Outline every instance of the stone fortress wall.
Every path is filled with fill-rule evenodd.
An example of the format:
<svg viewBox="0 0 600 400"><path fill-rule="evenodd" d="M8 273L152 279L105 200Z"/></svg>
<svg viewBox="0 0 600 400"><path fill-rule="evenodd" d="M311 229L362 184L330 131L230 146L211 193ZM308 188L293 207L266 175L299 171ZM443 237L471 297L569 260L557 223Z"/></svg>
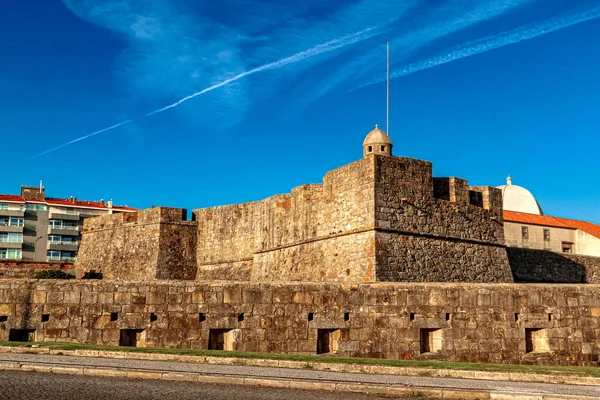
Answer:
<svg viewBox="0 0 600 400"><path fill-rule="evenodd" d="M364 158L325 174L322 184L299 186L289 194L274 196L261 201L195 210L191 221L187 221L185 210L160 207L132 213L86 219L76 267L78 280L61 282L23 280L0 280L0 340L68 341L111 345L191 348L309 354L336 354L345 356L536 364L597 365L600 354L600 286L579 284L528 285L517 282L600 282L600 258L565 256L555 253L505 247L501 190L489 187L470 187L465 179L433 177L430 162L391 156L392 141L378 128L370 133L363 145Z"/></svg>
<svg viewBox="0 0 600 400"><path fill-rule="evenodd" d="M76 265L77 278L83 278L87 274L108 279L141 280L168 279L194 279L195 274L196 224L185 220L185 210L159 207L137 212L106 215L84 220L85 242L79 249Z"/></svg>
<svg viewBox="0 0 600 400"><path fill-rule="evenodd" d="M84 226L83 238L77 263L79 277L90 271L101 272L106 279L176 279L254 281L297 281L362 283L376 281L453 282L513 282L505 248L500 191L490 187L470 188L465 180L454 178L433 178L431 163L419 160L371 154L360 160L327 173L322 184L297 186L290 194L274 196L261 201L195 210L192 221L184 221L185 210L157 208L126 215L117 215L93 219Z"/></svg>
<svg viewBox="0 0 600 400"><path fill-rule="evenodd" d="M272 352L298 354L336 354L341 356L506 363L584 365L596 365L600 351L600 302L597 285L551 285L428 283L378 283L343 285L339 284L160 281L62 281L0 280L0 340L28 338L38 341L64 341L98 344Z"/></svg>

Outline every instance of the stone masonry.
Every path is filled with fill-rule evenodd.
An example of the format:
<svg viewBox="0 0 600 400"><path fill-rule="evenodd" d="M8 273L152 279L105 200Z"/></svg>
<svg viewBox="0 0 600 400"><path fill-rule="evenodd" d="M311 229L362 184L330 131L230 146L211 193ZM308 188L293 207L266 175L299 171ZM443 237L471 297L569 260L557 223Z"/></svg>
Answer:
<svg viewBox="0 0 600 400"><path fill-rule="evenodd" d="M138 346L179 348L220 348L210 339L217 333L227 336L220 349L229 350L306 354L325 353L343 356L507 363L585 365L596 364L600 351L600 302L597 285L546 285L435 283L380 283L362 284L201 282L167 281L158 282L112 281L15 281L0 281L0 340L7 340L15 331L27 329L35 340L60 341L113 345L122 344L123 332L135 331L139 335Z"/></svg>
<svg viewBox="0 0 600 400"><path fill-rule="evenodd" d="M76 265L77 281L0 280L0 340L62 341L125 346L171 347L307 354L335 354L345 356L506 363L581 365L597 365L600 354L600 286L592 284L514 284L514 279L520 282L600 282L598 258L560 257L555 253L510 249L505 247L501 191L492 187L471 187L466 180L454 177L434 178L430 162L392 156L392 142L378 127L365 138L362 159L328 172L321 183L295 187L290 194L278 195L260 201L194 210L192 221L187 221L185 210L160 207L132 213L86 219Z"/></svg>
<svg viewBox="0 0 600 400"><path fill-rule="evenodd" d="M500 191L491 187L469 188L467 181L456 178L432 179L432 165L426 161L368 153L364 158L327 173L322 184L304 185L292 190L291 194L274 196L261 201L195 210L192 221L184 221L181 216L185 210L157 208L130 214L95 218L85 224L80 252L76 264L79 277L93 269L109 279L177 279L251 281L284 281L358 283L379 281L452 282L513 282L505 248Z"/></svg>

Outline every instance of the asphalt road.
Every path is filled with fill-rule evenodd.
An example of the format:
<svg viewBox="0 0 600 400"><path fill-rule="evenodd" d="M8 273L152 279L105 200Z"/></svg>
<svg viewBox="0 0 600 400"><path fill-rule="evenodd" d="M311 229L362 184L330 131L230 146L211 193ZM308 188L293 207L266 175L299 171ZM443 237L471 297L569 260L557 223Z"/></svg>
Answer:
<svg viewBox="0 0 600 400"><path fill-rule="evenodd" d="M345 373L304 369L297 369L194 363L125 359L68 356L58 355L26 354L14 353L0 353L0 363L18 363L37 364L51 366L105 367L128 370L192 373L215 376L251 377L273 379L285 379L324 382L347 383L359 383L414 388L482 390L499 393L523 395L561 395L586 396L600 398L600 386L574 385L475 379L443 378L438 377L416 376L385 375L354 373ZM55 374L50 374L50 379L57 379ZM165 380L159 382L158 386L166 384ZM3 392L0 386L0 399Z"/></svg>
<svg viewBox="0 0 600 400"><path fill-rule="evenodd" d="M0 399L73 400L89 399L98 400L144 399L153 400L224 400L228 399L261 400L339 400L390 399L389 397L347 393L339 393L286 389L264 388L251 386L210 384L186 382L144 380L71 375L67 375L27 372L5 371L0 374Z"/></svg>

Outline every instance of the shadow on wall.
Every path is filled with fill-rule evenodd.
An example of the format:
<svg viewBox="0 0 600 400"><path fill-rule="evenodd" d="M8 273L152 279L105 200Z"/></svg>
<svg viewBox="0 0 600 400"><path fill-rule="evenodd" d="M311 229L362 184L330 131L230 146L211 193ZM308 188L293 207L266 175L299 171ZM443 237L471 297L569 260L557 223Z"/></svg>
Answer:
<svg viewBox="0 0 600 400"><path fill-rule="evenodd" d="M579 256L557 253L552 251L507 247L507 252L511 269L516 283L598 283L597 274L592 272L600 270L600 258Z"/></svg>

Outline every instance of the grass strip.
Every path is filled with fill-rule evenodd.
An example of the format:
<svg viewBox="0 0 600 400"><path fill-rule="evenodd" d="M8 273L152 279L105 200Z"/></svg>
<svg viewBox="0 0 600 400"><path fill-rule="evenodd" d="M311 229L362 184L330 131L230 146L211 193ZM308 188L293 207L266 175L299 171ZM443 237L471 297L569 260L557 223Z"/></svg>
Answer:
<svg viewBox="0 0 600 400"><path fill-rule="evenodd" d="M365 358L355 358L327 356L286 354L224 351L169 348L148 348L111 346L57 342L10 342L0 341L0 346L9 347L31 347L35 344L41 348L48 348L56 350L87 350L110 351L130 353L165 354L175 355L220 357L250 359L261 359L295 361L310 363L336 363L375 366L382 366L439 369L452 370L511 373L527 373L566 376L587 377L600 377L600 368L592 366L552 366L530 365L474 363L435 361L401 360Z"/></svg>

